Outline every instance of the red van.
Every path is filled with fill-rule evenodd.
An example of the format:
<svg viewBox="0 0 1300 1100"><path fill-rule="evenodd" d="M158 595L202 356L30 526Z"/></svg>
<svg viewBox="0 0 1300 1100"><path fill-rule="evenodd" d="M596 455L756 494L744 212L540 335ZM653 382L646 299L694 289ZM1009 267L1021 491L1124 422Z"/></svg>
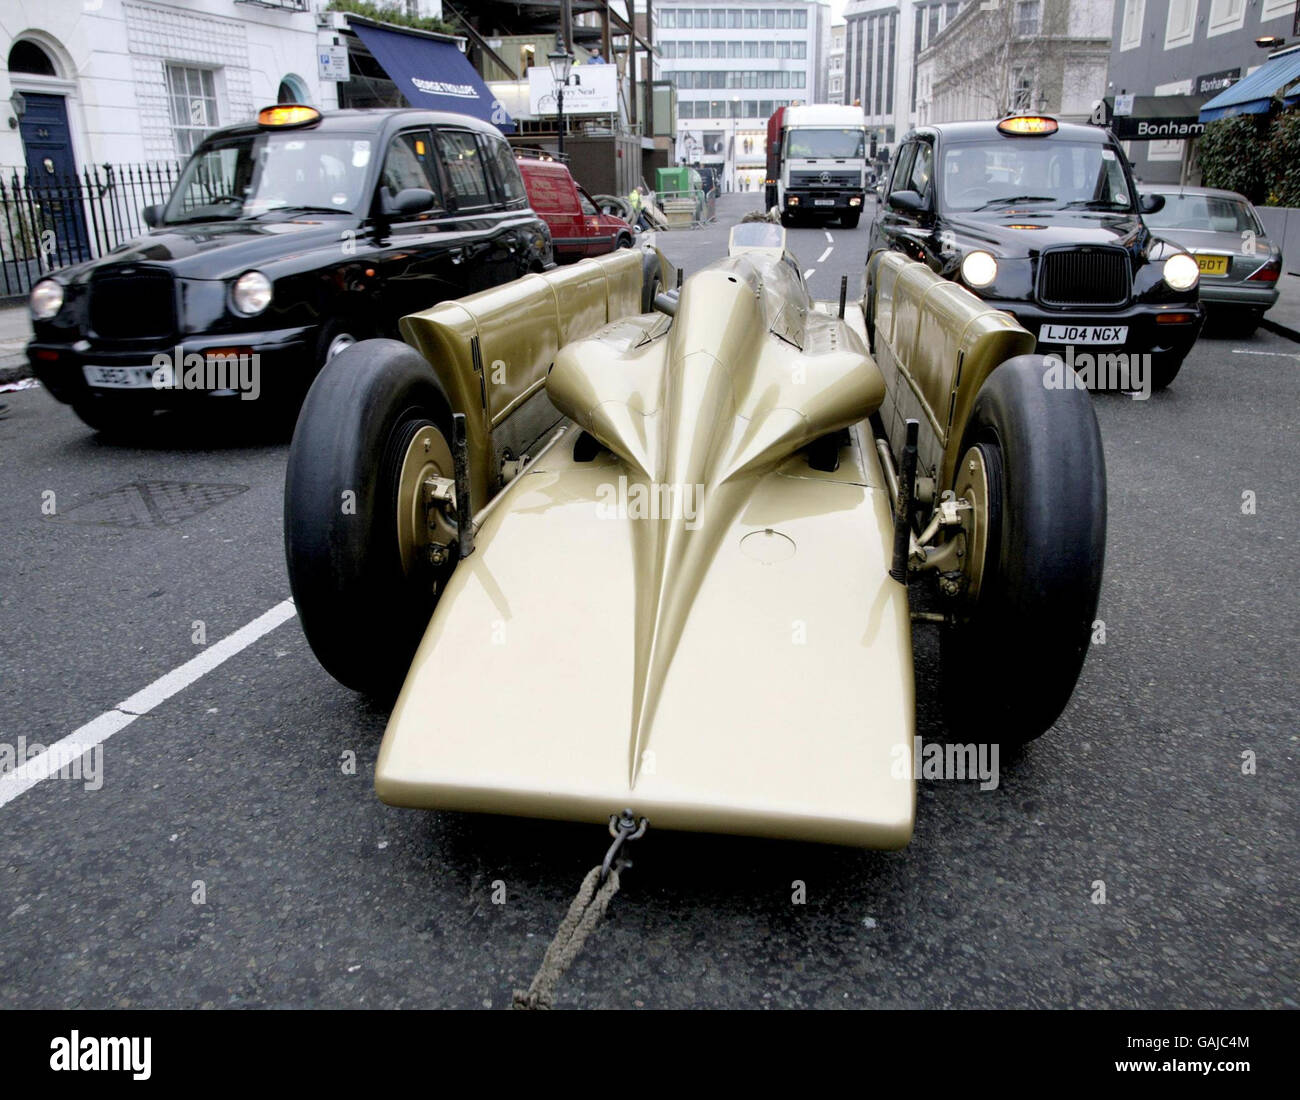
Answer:
<svg viewBox="0 0 1300 1100"><path fill-rule="evenodd" d="M635 234L633 227L623 219L600 212L590 197L574 180L568 168L556 160L520 157L517 161L532 209L549 225L556 261L571 262L586 256L599 255L634 244Z"/></svg>

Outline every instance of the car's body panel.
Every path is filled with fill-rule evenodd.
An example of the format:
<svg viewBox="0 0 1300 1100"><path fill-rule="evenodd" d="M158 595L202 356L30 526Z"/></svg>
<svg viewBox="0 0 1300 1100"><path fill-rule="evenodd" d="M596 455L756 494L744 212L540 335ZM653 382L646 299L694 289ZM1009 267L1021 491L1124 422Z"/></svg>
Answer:
<svg viewBox="0 0 1300 1100"><path fill-rule="evenodd" d="M1227 261L1223 273L1202 271L1199 292L1201 301L1213 305L1239 306L1265 310L1276 304L1279 294L1278 281L1251 281L1251 277L1268 263L1281 261L1281 249L1267 236L1248 198L1237 193L1220 189L1164 185L1145 185L1140 188L1141 194L1162 194L1167 200L1192 197L1238 204L1249 212L1250 227L1245 230L1215 229L1209 220L1203 225L1161 225L1154 231L1195 255L1199 263L1203 257L1224 257Z"/></svg>
<svg viewBox="0 0 1300 1100"><path fill-rule="evenodd" d="M540 392L560 347L616 319L640 312L643 254L635 250L621 250L450 301L401 319L403 339L425 355L456 412L466 413L472 499L480 507L497 489L501 461L507 449L516 458L560 417ZM514 430L523 410L529 412L527 431Z"/></svg>
<svg viewBox="0 0 1300 1100"><path fill-rule="evenodd" d="M888 577L892 535L889 493L868 438L854 430L835 473L816 471L798 450L815 439L857 424L881 406L885 384L853 326L812 305L795 264L743 253L688 279L673 324L652 315L615 323L562 349L547 386L553 402L576 423L482 514L474 553L461 562L436 610L389 723L376 769L376 790L389 803L601 821L625 804L664 827L748 833L892 848L907 843L913 822L912 744L914 708L907 590ZM608 448L586 462L574 455L579 428ZM567 645L554 642L557 613L574 624ZM508 692L475 688L509 682ZM637 514L637 500L660 515Z"/></svg>

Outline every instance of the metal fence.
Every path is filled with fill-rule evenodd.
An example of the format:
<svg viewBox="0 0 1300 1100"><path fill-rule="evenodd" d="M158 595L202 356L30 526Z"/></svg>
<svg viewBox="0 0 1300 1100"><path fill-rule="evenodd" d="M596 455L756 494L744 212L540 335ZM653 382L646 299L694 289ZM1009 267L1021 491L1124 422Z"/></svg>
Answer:
<svg viewBox="0 0 1300 1100"><path fill-rule="evenodd" d="M18 168L0 171L0 299L25 295L34 283L57 268L94 259L146 231L143 208L166 201L179 175L180 165L172 161L139 165L105 165L86 168L76 176L53 176Z"/></svg>

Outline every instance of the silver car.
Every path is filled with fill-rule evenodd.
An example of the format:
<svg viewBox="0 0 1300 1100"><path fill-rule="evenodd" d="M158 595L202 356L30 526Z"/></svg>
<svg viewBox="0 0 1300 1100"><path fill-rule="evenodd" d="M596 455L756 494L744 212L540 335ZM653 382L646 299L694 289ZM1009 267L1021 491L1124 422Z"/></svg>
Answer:
<svg viewBox="0 0 1300 1100"><path fill-rule="evenodd" d="M1210 319L1227 320L1235 330L1245 335L1254 331L1266 310L1276 303L1283 258L1280 248L1269 240L1251 203L1241 194L1219 189L1158 184L1139 185L1139 193L1163 196L1165 202L1158 211L1143 214L1143 220L1159 236L1186 248L1196 259L1201 272L1199 297L1210 309Z"/></svg>

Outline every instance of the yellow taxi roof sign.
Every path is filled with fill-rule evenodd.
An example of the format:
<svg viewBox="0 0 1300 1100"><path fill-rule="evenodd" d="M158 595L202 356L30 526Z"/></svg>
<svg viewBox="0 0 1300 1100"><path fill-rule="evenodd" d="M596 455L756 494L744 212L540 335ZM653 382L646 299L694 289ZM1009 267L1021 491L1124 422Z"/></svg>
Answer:
<svg viewBox="0 0 1300 1100"><path fill-rule="evenodd" d="M1024 136L1040 136L1054 134L1058 128L1058 122L1053 118L1048 116L1034 115L1022 115L1007 117L998 123L998 130L1004 134Z"/></svg>
<svg viewBox="0 0 1300 1100"><path fill-rule="evenodd" d="M263 108L258 112L258 124L266 128L281 128L307 125L318 121L322 115L317 109L309 106L297 104L282 104Z"/></svg>

